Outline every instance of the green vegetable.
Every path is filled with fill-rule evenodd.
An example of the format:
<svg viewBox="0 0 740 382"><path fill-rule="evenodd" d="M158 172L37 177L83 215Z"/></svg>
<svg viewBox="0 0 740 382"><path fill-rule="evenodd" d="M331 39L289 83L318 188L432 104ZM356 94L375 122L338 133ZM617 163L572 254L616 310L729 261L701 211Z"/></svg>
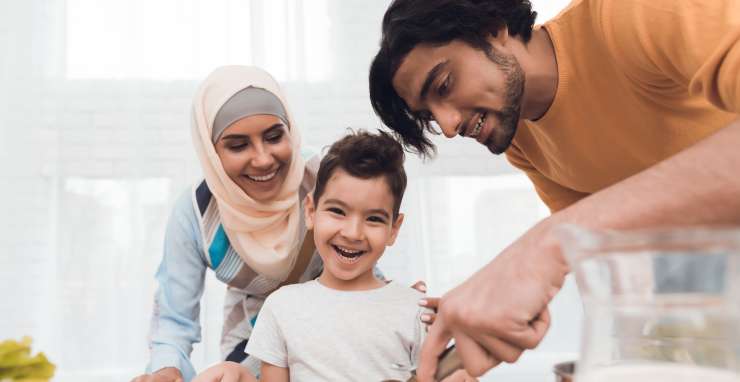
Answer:
<svg viewBox="0 0 740 382"><path fill-rule="evenodd" d="M55 367L46 357L43 353L39 353L31 357L31 347L32 339L29 337L24 337L20 342L12 340L7 340L0 343L0 382L10 381L17 382L47 382L54 376Z"/></svg>

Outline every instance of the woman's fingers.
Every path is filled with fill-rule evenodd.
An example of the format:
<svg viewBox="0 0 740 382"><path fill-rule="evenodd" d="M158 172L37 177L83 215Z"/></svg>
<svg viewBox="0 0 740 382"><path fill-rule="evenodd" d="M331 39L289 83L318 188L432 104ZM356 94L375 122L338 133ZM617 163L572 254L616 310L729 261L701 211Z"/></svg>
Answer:
<svg viewBox="0 0 740 382"><path fill-rule="evenodd" d="M436 312L438 308L439 304L440 298L436 297L426 297L419 300L419 305L430 309L435 311Z"/></svg>
<svg viewBox="0 0 740 382"><path fill-rule="evenodd" d="M436 314L434 313L425 313L420 316L420 320L426 325L429 326L433 324L436 318Z"/></svg>
<svg viewBox="0 0 740 382"><path fill-rule="evenodd" d="M440 299L435 297L426 297L418 301L419 305L428 308L433 312L426 312L421 315L420 319L424 324L428 325L432 325L436 318L436 314Z"/></svg>
<svg viewBox="0 0 740 382"><path fill-rule="evenodd" d="M427 287L426 283L422 280L419 280L411 286L412 288L417 290L422 293L426 293L427 291Z"/></svg>

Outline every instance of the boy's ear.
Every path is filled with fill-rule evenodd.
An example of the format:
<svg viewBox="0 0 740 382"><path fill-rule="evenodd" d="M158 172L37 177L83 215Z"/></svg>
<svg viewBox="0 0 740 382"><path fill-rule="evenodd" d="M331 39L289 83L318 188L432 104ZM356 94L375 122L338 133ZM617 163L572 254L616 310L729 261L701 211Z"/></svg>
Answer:
<svg viewBox="0 0 740 382"><path fill-rule="evenodd" d="M400 213L399 213L395 221L392 225L392 228L390 237L387 244L385 245L389 246L394 244L404 219L404 214Z"/></svg>
<svg viewBox="0 0 740 382"><path fill-rule="evenodd" d="M313 229L313 220L315 213L315 206L313 202L312 194L307 194L304 200L304 213L305 223L308 230Z"/></svg>

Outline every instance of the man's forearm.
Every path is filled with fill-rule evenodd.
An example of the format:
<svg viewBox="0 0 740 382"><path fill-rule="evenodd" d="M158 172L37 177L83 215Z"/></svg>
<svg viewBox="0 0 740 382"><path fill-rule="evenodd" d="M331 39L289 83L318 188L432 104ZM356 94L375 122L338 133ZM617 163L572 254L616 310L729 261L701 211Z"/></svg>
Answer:
<svg viewBox="0 0 740 382"><path fill-rule="evenodd" d="M721 225L740 224L740 120L736 120L713 135L644 171L590 196L550 217L553 223L570 222L594 228L621 229L634 229L650 227L692 225Z"/></svg>

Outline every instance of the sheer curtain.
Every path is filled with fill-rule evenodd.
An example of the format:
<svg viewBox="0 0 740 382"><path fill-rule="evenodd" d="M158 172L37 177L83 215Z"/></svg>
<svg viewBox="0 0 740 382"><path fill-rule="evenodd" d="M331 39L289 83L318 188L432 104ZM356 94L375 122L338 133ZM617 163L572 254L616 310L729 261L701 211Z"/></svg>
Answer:
<svg viewBox="0 0 740 382"><path fill-rule="evenodd" d="M142 371L147 359L146 339L154 285L153 275L161 255L164 227L174 198L199 178L199 166L193 154L189 134L189 103L197 82L218 64L254 64L266 68L284 85L307 144L319 150L343 134L346 127L373 129L380 126L369 105L367 93L367 69L378 44L380 19L389 1L341 0L127 0L0 0L0 151L1 196L0 225L0 339L33 336L35 346L59 366L56 381L122 381ZM456 286L546 213L526 178L473 142L438 139L440 158L426 163L409 156L410 186L403 205L407 218L398 241L381 260L381 267L389 277L406 283L425 278L436 295ZM577 349L580 303L570 281L553 304L553 328L542 346L514 365L497 368L487 379L506 374L506 380L542 380L555 360L573 358ZM224 287L209 275L202 308L203 342L196 346L192 359L198 368L217 361ZM541 22L554 15L565 2L535 1Z"/></svg>

